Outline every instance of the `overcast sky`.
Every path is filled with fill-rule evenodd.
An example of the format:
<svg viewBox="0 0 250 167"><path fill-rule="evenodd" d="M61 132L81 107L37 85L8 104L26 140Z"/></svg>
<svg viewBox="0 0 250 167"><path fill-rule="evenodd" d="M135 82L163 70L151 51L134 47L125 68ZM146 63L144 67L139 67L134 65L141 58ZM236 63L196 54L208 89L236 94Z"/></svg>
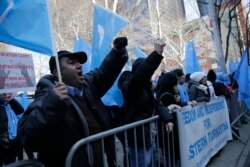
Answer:
<svg viewBox="0 0 250 167"><path fill-rule="evenodd" d="M189 21L199 18L199 12L196 0L184 0L185 8L186 15L187 21Z"/></svg>
<svg viewBox="0 0 250 167"><path fill-rule="evenodd" d="M189 21L199 18L199 12L196 0L184 0L185 8L186 15L187 21ZM246 6L247 4L248 3L249 3L249 0L244 0L242 1L244 6ZM248 4L248 8L249 8L249 4Z"/></svg>

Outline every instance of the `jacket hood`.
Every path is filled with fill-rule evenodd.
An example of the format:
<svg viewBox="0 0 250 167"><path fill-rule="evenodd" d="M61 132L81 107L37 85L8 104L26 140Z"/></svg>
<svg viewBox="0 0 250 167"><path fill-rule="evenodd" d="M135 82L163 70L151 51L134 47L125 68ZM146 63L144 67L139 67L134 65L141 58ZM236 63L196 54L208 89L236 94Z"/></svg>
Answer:
<svg viewBox="0 0 250 167"><path fill-rule="evenodd" d="M172 72L167 72L169 73L165 73L162 75L160 77L157 84L157 90L160 92L167 92L165 91L172 92L173 90L173 86L176 86L177 84L177 78L176 73Z"/></svg>
<svg viewBox="0 0 250 167"><path fill-rule="evenodd" d="M143 64L145 62L145 58L137 58L134 62L132 66L132 72L133 72L141 65L139 64Z"/></svg>
<svg viewBox="0 0 250 167"><path fill-rule="evenodd" d="M207 79L212 82L215 82L217 77L215 72L213 71L215 70L209 70L207 75Z"/></svg>
<svg viewBox="0 0 250 167"><path fill-rule="evenodd" d="M131 71L124 71L120 76L118 82L118 88L121 89L123 82L126 81L127 78L131 75Z"/></svg>

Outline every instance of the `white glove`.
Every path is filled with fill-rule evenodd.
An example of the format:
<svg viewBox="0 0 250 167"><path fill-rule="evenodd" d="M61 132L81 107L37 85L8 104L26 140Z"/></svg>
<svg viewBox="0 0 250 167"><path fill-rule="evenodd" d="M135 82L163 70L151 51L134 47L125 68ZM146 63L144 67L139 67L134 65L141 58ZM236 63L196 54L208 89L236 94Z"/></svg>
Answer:
<svg viewBox="0 0 250 167"><path fill-rule="evenodd" d="M168 122L170 123L165 124L166 132L169 133L173 131L174 124L172 122Z"/></svg>

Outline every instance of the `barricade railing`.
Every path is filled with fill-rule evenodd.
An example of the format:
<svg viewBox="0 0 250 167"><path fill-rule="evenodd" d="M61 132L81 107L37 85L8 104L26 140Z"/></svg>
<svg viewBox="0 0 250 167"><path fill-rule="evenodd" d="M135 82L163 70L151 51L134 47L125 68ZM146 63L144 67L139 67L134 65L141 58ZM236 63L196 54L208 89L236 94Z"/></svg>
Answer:
<svg viewBox="0 0 250 167"><path fill-rule="evenodd" d="M45 165L40 162L36 160L19 160L21 161L17 161L7 165L4 165L4 167L45 167Z"/></svg>
<svg viewBox="0 0 250 167"><path fill-rule="evenodd" d="M237 137L242 143L246 144L240 137L239 133L236 133L234 129L237 129L241 124L241 120L245 117L249 119L249 116L247 115L248 109L244 101L239 102L238 99L238 91L235 91L231 96L231 97L228 101L228 105L230 117L231 126L232 128L232 132L236 138Z"/></svg>
<svg viewBox="0 0 250 167"><path fill-rule="evenodd" d="M155 128L156 136L152 138L154 138L154 156L152 156L152 166L162 166L175 167L180 157L175 157L181 151L174 147L179 144L179 139L175 137L176 131L174 130L171 134L166 133L164 125L161 122L159 125L159 116L155 116L139 121L128 124L99 133L82 139L77 142L73 145L68 153L66 160L65 167L71 167L73 158L76 153L78 149L83 148L87 149L88 155L91 155L90 143L100 140L101 144L102 158L104 166L108 166L107 163L107 158L105 152L104 142L105 138L109 137L113 138L115 150L115 155L114 159L116 166L129 166L130 160L129 156L128 135L128 130L134 134L134 141L136 141L138 136L138 127L141 127L142 133L143 138L141 142L143 143L143 149L145 152L145 141L149 140L149 136L145 136L145 126L152 124L156 125ZM240 104L237 99L237 93L235 93L228 102L228 106L230 117L230 123L233 128L237 121L238 123L244 114L246 116L247 108L245 104ZM138 151L137 142L134 142L135 159L137 160L138 156ZM89 164L93 164L93 156L88 156ZM118 143L122 143L122 153L116 150L120 147ZM232 131L233 134L237 137L244 143L237 134ZM121 141L121 133L124 138L124 141ZM204 102L204 104L200 103L199 105L206 105ZM136 161L136 166L138 166L138 161ZM144 164L146 160L144 157ZM161 128L157 126L161 126Z"/></svg>
<svg viewBox="0 0 250 167"><path fill-rule="evenodd" d="M156 133L156 136L150 136L151 140L153 138L156 140L152 140L154 144L151 160L151 166L175 166L175 155L174 142L174 133L171 133L171 136L166 132L162 123L160 124L162 127L161 129L163 133L161 140L159 137L159 133L157 133L158 129L159 129L158 125L159 116L153 116L153 117L132 123L99 133L82 139L77 142L73 145L68 153L66 160L65 167L71 167L73 158L77 151L77 150L82 148L87 149L88 155L91 154L91 147L89 147L92 142L101 140L102 153L102 157L104 166L108 166L107 161L105 157L104 140L108 137L113 136L115 148L115 158L114 158L116 166L129 166L129 155L128 150L129 152L128 139L128 130L133 131L134 137L134 141L138 140L137 139L137 128L142 126L143 141L141 141L143 144L143 150L146 151L145 144L145 140L149 140L149 136L145 136L145 126L150 125L155 125L155 129L150 126L151 134ZM118 145L119 140L116 136L123 133L125 141L121 142L123 149L123 153L117 151L119 146ZM135 160L137 160L138 156L138 148L135 141ZM88 156L88 161L89 159L90 164L93 164L92 160L93 160L91 156ZM161 147L166 149L161 149L159 145L159 140L162 142ZM138 166L138 161L136 161L136 166ZM164 141L168 141L167 142L166 146ZM144 164L146 160L144 156Z"/></svg>

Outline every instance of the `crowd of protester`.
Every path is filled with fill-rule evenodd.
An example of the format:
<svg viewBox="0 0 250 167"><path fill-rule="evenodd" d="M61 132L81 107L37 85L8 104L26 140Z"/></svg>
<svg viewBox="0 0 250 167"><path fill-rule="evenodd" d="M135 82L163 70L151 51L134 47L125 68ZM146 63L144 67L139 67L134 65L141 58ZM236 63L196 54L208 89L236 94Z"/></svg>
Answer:
<svg viewBox="0 0 250 167"><path fill-rule="evenodd" d="M163 128L159 125L158 133L161 137L163 132L174 134L174 146L169 149L175 149L175 157L176 161L170 163L172 165L180 163L178 136L177 118L175 110L188 105L195 106L200 102L207 102L220 96L230 99L232 94L237 88L237 82L233 79L232 75L226 75L210 69L207 74L204 72L195 72L191 74L185 74L182 69L177 69L167 72L162 72L154 89L153 90L151 78L163 59L164 41L158 39L154 44L154 51L145 58L139 58L133 62L132 71L127 71L121 72L128 59L128 55L126 47L128 42L126 37L117 37L113 43L113 47L100 66L92 71L83 75L82 66L87 60L87 55L83 52L72 53L67 51L59 51L58 56L61 72L62 82L60 82L56 65L55 57L51 57L49 63L51 73L42 77L37 84L35 94L34 100L25 112L21 106L16 101L6 94L0 94L0 116L1 124L0 134L1 138L9 139L13 145L4 147L1 140L0 151L0 165L12 163L16 161L16 157L21 161L23 156L22 147L26 150L38 153L37 159L47 167L64 166L67 154L74 143L83 138L114 128L110 111L112 109L104 105L101 99L118 78L118 86L122 93L124 101L121 112L126 113L123 118L122 125L149 118L155 115L160 115L160 123L164 124ZM132 131L128 131L129 161L131 167L136 166L137 157L139 166L152 166L153 152L155 145L154 140L151 134L150 125L144 126L145 136L151 136L151 139L146 139L146 149L143 148L142 138L143 138L142 130L137 129L137 141L134 140L134 135ZM78 151L74 157L72 166L88 166L103 167L103 154L101 144L101 140L91 143L92 151L90 152L83 148ZM115 150L113 138L106 138L104 142L104 148L107 160L109 166L115 166ZM3 127L2 125L8 125L8 112L14 112L16 115L23 114L19 121L15 137L11 136L8 126ZM159 147L167 152L167 145L160 144ZM168 142L173 143L170 136L170 141L161 141L158 143ZM31 153L29 157L30 159L34 158ZM92 156L92 162L87 158ZM124 145L124 139L120 139ZM138 156L134 156L137 150ZM136 142L137 148L134 147Z"/></svg>

